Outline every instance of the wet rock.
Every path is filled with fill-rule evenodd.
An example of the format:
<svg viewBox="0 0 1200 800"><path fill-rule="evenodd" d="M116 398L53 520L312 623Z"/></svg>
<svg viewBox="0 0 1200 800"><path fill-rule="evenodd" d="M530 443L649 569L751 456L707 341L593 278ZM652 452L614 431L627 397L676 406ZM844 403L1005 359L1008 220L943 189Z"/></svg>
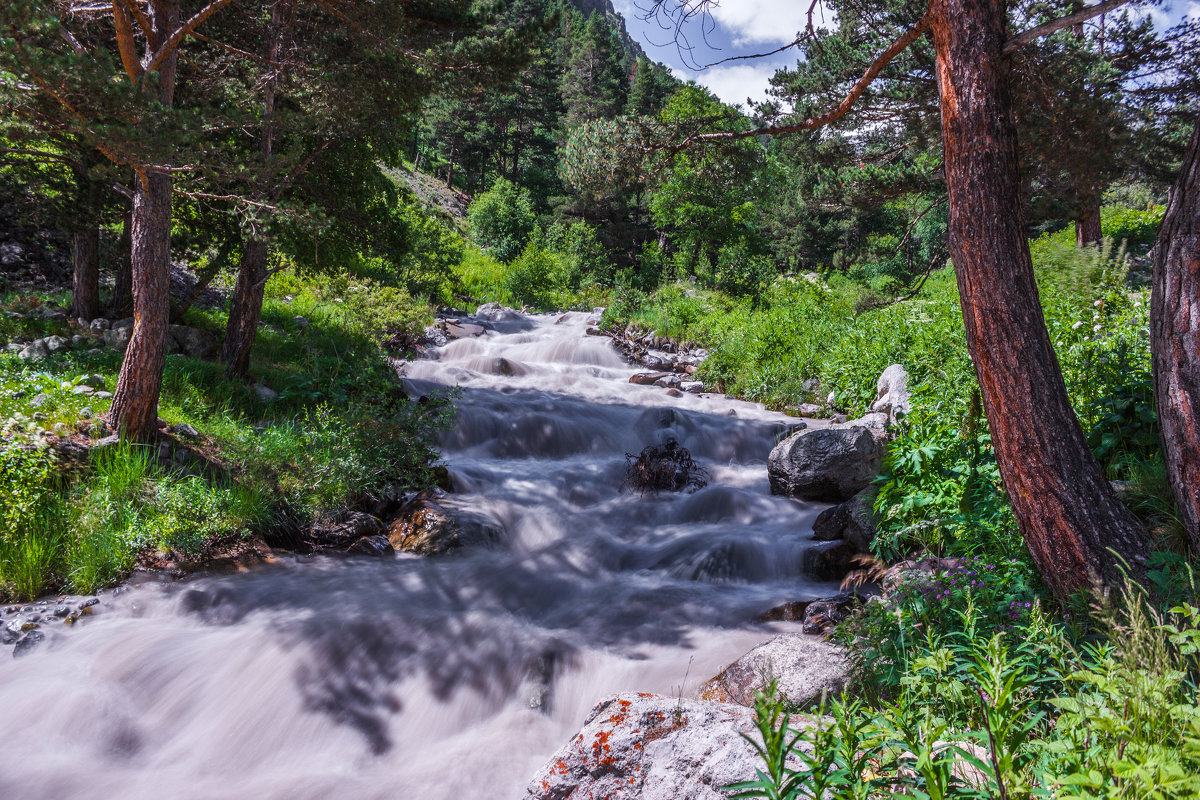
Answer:
<svg viewBox="0 0 1200 800"><path fill-rule="evenodd" d="M481 336L485 334L485 329L480 325L468 323L454 324L448 322L445 326L445 333L451 339L461 339Z"/></svg>
<svg viewBox="0 0 1200 800"><path fill-rule="evenodd" d="M529 784L525 800L582 800L588 798L611 800L726 800L725 785L753 779L761 761L743 734L757 736L753 711L738 705L686 700L645 693L628 693L607 698L592 709L579 733L550 759Z"/></svg>
<svg viewBox="0 0 1200 800"><path fill-rule="evenodd" d="M653 385L665 388L674 389L679 389L682 382L678 374L668 373L654 381Z"/></svg>
<svg viewBox="0 0 1200 800"><path fill-rule="evenodd" d="M774 622L778 621L791 622L802 622L807 608L814 601L794 601L779 605L763 613L759 618L762 622Z"/></svg>
<svg viewBox="0 0 1200 800"><path fill-rule="evenodd" d="M387 538L395 550L423 555L435 555L461 546L460 532L454 520L442 505L428 498L419 498L405 505L400 514L388 527Z"/></svg>
<svg viewBox="0 0 1200 800"><path fill-rule="evenodd" d="M605 335L603 331L595 327L588 327L585 332L586 335L591 336L601 336Z"/></svg>
<svg viewBox="0 0 1200 800"><path fill-rule="evenodd" d="M30 630L21 637L16 643L13 650L13 657L16 658L24 657L33 651L45 638L45 634L39 630Z"/></svg>
<svg viewBox="0 0 1200 800"><path fill-rule="evenodd" d="M382 535L375 535L361 538L354 542L348 549L351 553L381 558L394 555L395 551L387 537Z"/></svg>
<svg viewBox="0 0 1200 800"><path fill-rule="evenodd" d="M799 416L813 418L823 416L824 410L820 405L813 403L803 403L798 407L797 412Z"/></svg>
<svg viewBox="0 0 1200 800"><path fill-rule="evenodd" d="M685 393L698 394L705 392L705 386L703 382L697 381L681 381L679 388Z"/></svg>
<svg viewBox="0 0 1200 800"><path fill-rule="evenodd" d="M894 364L887 367L881 375L877 383L877 397L870 407L870 412L886 414L889 422L893 424L897 422L897 417L908 414L911 409L911 397L908 387L908 373L902 365Z"/></svg>
<svg viewBox="0 0 1200 800"><path fill-rule="evenodd" d="M495 374L513 377L520 376L528 374L528 369L524 366L518 363L503 357L496 357L491 364L491 372Z"/></svg>
<svg viewBox="0 0 1200 800"><path fill-rule="evenodd" d="M839 623L848 618L853 609L861 602L859 598L849 593L844 593L834 597L814 601L805 608L802 629L804 633L812 635L826 633Z"/></svg>
<svg viewBox="0 0 1200 800"><path fill-rule="evenodd" d="M780 443L771 451L768 461L768 472L772 493L820 501L845 501L870 484L878 474L884 452L884 440L874 428L855 426L807 429L791 435Z"/></svg>
<svg viewBox="0 0 1200 800"><path fill-rule="evenodd" d="M859 553L868 553L876 534L876 520L873 506L877 493L876 486L868 486L848 501L823 511L814 522L814 538L821 540L843 539Z"/></svg>
<svg viewBox="0 0 1200 800"><path fill-rule="evenodd" d="M383 523L372 515L360 512L345 512L333 521L314 525L310 530L308 539L311 544L318 549L333 548L346 549L362 538L384 535L385 529Z"/></svg>
<svg viewBox="0 0 1200 800"><path fill-rule="evenodd" d="M668 388L666 394L671 397L682 397L684 393L676 388Z"/></svg>
<svg viewBox="0 0 1200 800"><path fill-rule="evenodd" d="M778 636L754 648L701 687L697 696L703 700L732 703L753 707L756 693L764 691L772 680L777 680L779 694L793 705L803 708L812 706L824 698L834 697L847 686L850 668L842 647L813 636L790 633Z"/></svg>
<svg viewBox="0 0 1200 800"><path fill-rule="evenodd" d="M39 339L29 344L18 352L18 358L29 361L40 361L50 355L50 351L44 340Z"/></svg>
<svg viewBox="0 0 1200 800"><path fill-rule="evenodd" d="M803 561L803 572L819 580L826 581L840 580L855 567L854 557L858 554L854 547L846 542L840 540L813 547L805 551Z"/></svg>
<svg viewBox="0 0 1200 800"><path fill-rule="evenodd" d="M669 373L659 371L654 372L639 373L630 377L629 382L638 385L653 385L659 380L669 376Z"/></svg>

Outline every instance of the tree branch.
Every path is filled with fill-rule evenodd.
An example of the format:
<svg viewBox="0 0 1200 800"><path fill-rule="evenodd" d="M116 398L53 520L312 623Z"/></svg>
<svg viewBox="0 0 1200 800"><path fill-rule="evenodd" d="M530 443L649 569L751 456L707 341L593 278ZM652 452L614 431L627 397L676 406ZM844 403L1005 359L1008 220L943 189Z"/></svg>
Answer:
<svg viewBox="0 0 1200 800"><path fill-rule="evenodd" d="M216 12L233 1L231 0L213 0L174 32L155 52L146 68L146 71L154 71L177 49L184 39Z"/></svg>
<svg viewBox="0 0 1200 800"><path fill-rule="evenodd" d="M115 36L121 61L126 73L130 80L136 83L144 73L137 51L136 42L134 38L133 22L126 0L112 0L112 8Z"/></svg>
<svg viewBox="0 0 1200 800"><path fill-rule="evenodd" d="M794 124L766 126L746 131L701 134L688 138L671 149L677 151L695 142L749 138L764 135L776 135L821 128L839 119L851 110L856 102L884 68L891 61L928 30L930 24L928 14L924 14L911 28L889 46L869 67L838 106L824 114Z"/></svg>
<svg viewBox="0 0 1200 800"><path fill-rule="evenodd" d="M1049 35L1063 28L1080 24L1094 17L1108 12L1131 1L1129 0L1107 0L1076 13L1050 21L1010 38L1003 47L1003 55L1009 55L1022 46L1044 36Z"/></svg>

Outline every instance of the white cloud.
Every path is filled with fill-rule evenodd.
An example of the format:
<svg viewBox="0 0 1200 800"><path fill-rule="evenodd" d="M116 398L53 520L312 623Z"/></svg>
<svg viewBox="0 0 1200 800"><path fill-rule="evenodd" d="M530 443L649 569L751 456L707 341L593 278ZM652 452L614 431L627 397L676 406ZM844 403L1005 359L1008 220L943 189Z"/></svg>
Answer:
<svg viewBox="0 0 1200 800"><path fill-rule="evenodd" d="M710 90L725 103L736 106L743 106L748 97L756 100L763 100L771 78L778 67L766 64L759 65L732 65L711 68L694 76L696 81Z"/></svg>
<svg viewBox="0 0 1200 800"><path fill-rule="evenodd" d="M712 8L711 13L716 22L729 32L734 44L740 46L751 44L772 44L781 45L793 41L799 31L806 27L808 3L803 0L724 0ZM831 27L834 20L833 12L818 5L813 17L814 27Z"/></svg>

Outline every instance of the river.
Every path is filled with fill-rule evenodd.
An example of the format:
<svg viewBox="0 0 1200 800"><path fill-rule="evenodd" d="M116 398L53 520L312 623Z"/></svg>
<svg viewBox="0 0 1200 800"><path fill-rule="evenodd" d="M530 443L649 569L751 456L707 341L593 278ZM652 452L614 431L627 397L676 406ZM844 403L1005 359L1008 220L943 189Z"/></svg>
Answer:
<svg viewBox="0 0 1200 800"><path fill-rule="evenodd" d="M765 460L776 438L794 419L717 395L670 397L664 389L629 384L634 369L619 358L606 338L585 335L589 314L528 317L508 312L495 315L485 336L452 341L431 358L406 365L410 388L461 387L456 426L443 438L445 457L455 484L453 507L470 511L495 537L494 543L431 558L289 557L249 573L135 585L104 595L100 614L70 629L50 630L43 645L18 660L0 651L0 798L7 800L275 799L516 800L544 760L574 734L590 707L607 694L630 690L691 695L703 680L781 627L755 621L774 604L832 594L833 586L806 578L801 569L818 506L769 495ZM689 494L640 495L623 490L625 455L670 438L687 448L709 472L709 486Z"/></svg>

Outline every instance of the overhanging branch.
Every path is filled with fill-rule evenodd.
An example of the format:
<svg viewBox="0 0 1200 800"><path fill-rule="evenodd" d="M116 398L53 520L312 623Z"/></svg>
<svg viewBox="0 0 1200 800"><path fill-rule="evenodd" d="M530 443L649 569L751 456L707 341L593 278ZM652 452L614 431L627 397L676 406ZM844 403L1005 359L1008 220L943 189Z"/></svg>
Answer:
<svg viewBox="0 0 1200 800"><path fill-rule="evenodd" d="M1044 23L1009 39L1003 47L1003 55L1009 55L1020 47L1037 39L1051 34L1061 29L1082 23L1096 16L1106 13L1130 2L1130 0L1107 0L1094 6L1086 8L1079 12Z"/></svg>

